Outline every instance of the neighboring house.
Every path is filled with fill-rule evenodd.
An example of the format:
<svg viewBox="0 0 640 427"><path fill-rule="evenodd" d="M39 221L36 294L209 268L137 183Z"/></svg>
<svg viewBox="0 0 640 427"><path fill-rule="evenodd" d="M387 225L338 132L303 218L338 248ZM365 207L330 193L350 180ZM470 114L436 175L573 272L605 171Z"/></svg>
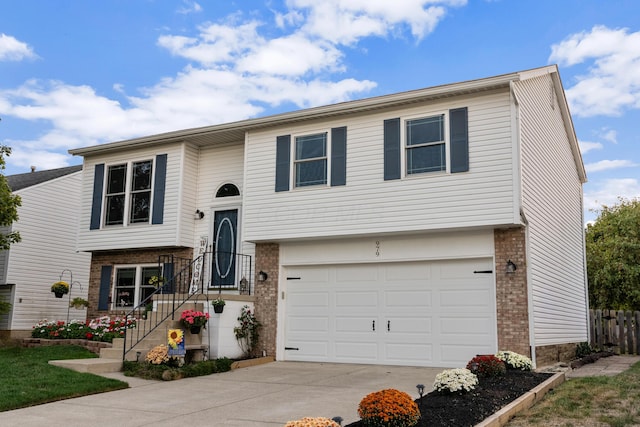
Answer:
<svg viewBox="0 0 640 427"><path fill-rule="evenodd" d="M325 106L271 116L71 150L85 159L78 250L92 253L89 299L95 316L135 305L144 295L148 276L159 273L158 255L193 258L202 236L215 243L213 261L205 266L205 284L214 295L221 286L226 294L235 294L247 272L219 257L226 252L253 255L250 282L254 293L256 313L263 325L259 350L280 360L434 366L462 366L474 355L510 350L531 356L540 365L572 357L576 343L588 341L588 315L583 228L582 184L587 180L557 67L551 66L494 77ZM124 289L128 300L117 298Z"/></svg>
<svg viewBox="0 0 640 427"><path fill-rule="evenodd" d="M16 337L29 335L34 324L45 319L66 321L68 316L72 319L86 320L86 310L69 309L69 297L87 297L91 255L76 251L76 246L82 186L82 165L62 168L13 175L5 177L13 193L21 197L21 205L18 209L19 220L11 227L20 232L21 242L12 244L9 250L0 252L0 296L12 304L12 310L8 315L0 316L0 330ZM58 300L51 291L51 285L58 280L70 281L73 273L73 285L70 293Z"/></svg>

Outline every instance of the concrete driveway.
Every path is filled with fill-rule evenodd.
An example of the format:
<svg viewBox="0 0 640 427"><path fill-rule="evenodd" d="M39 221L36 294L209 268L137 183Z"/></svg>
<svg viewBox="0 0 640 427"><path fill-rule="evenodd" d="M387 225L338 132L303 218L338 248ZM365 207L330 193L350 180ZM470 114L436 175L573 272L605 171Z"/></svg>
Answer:
<svg viewBox="0 0 640 427"><path fill-rule="evenodd" d="M72 399L0 413L3 426L66 426L167 426L184 425L207 426L283 426L287 421L309 416L340 417L344 419L343 426L358 419L356 406L366 394L386 388L395 388L408 393L414 398L418 397L416 384L425 384L425 392L430 391L436 375L446 368L431 368L290 362L275 362L219 374L167 382L149 381L125 377L120 374L104 374L128 382L132 388L112 392Z"/></svg>

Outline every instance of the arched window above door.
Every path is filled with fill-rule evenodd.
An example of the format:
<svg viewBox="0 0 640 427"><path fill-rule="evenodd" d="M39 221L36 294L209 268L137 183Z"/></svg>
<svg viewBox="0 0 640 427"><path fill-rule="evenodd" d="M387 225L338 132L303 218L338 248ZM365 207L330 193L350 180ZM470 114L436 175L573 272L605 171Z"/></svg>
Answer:
<svg viewBox="0 0 640 427"><path fill-rule="evenodd" d="M238 187L233 184L229 183L224 183L218 190L215 197L218 198L226 197L239 196L240 194Z"/></svg>

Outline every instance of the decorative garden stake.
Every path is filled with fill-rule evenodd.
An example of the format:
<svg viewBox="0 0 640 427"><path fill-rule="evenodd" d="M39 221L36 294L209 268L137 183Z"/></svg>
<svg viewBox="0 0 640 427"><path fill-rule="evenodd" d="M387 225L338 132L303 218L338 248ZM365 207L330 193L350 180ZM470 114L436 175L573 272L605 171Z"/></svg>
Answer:
<svg viewBox="0 0 640 427"><path fill-rule="evenodd" d="M422 402L422 399L424 391L425 386L422 384L417 384L416 386L419 394L420 396L419 406L421 406Z"/></svg>

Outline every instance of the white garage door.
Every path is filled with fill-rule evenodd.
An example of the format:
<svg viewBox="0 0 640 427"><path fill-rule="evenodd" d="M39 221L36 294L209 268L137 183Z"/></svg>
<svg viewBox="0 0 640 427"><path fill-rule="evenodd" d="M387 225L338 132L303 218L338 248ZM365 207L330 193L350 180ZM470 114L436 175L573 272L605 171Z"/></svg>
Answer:
<svg viewBox="0 0 640 427"><path fill-rule="evenodd" d="M491 259L472 260L291 267L285 269L286 291L285 360L448 367L460 367L477 354L490 354L497 350L495 306L495 297Z"/></svg>

